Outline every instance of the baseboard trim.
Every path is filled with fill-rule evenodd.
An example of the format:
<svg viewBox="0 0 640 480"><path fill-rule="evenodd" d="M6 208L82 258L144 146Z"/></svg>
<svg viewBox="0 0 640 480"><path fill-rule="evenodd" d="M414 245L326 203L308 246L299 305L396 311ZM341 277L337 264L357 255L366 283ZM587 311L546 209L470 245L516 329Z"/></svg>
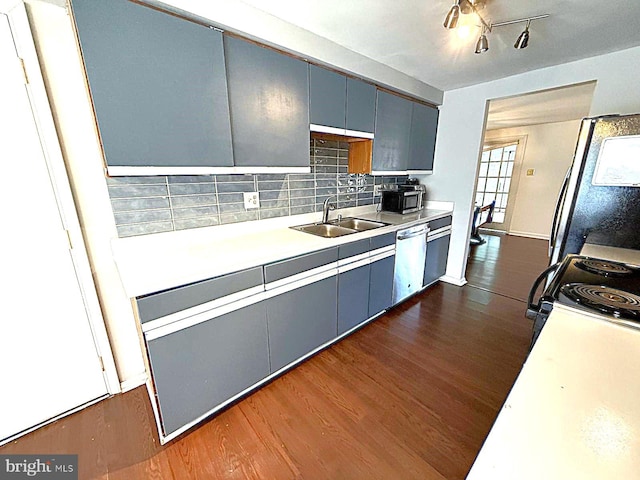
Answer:
<svg viewBox="0 0 640 480"><path fill-rule="evenodd" d="M440 280L446 283L452 284L461 287L468 283L467 282L466 278L463 277L459 278L454 277L445 275L445 276L440 277Z"/></svg>
<svg viewBox="0 0 640 480"><path fill-rule="evenodd" d="M120 383L121 389L121 394L126 392L134 389L146 383L148 377L146 373L144 372L139 374Z"/></svg>
<svg viewBox="0 0 640 480"><path fill-rule="evenodd" d="M550 236L546 235L528 232L513 231L509 231L508 234L509 235L521 237L525 237L537 239L544 240L548 241Z"/></svg>

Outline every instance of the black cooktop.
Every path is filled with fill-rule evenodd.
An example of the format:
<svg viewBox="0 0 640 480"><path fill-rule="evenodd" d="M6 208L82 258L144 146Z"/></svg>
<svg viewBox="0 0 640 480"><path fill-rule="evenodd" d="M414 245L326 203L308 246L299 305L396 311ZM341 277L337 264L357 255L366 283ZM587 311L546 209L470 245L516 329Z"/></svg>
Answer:
<svg viewBox="0 0 640 480"><path fill-rule="evenodd" d="M580 308L623 319L640 321L640 267L611 261L575 255L568 255L562 263L549 286L545 291L546 300Z"/></svg>

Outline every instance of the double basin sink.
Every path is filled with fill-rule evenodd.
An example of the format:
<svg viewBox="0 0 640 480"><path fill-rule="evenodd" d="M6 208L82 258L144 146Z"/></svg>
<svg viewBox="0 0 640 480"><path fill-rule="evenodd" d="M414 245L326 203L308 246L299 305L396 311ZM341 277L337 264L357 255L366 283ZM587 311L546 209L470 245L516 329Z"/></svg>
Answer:
<svg viewBox="0 0 640 480"><path fill-rule="evenodd" d="M327 238L332 238L378 228L389 225L385 223L362 219L352 217L348 217L343 219L333 220L327 223L320 222L291 227L293 229L303 232Z"/></svg>

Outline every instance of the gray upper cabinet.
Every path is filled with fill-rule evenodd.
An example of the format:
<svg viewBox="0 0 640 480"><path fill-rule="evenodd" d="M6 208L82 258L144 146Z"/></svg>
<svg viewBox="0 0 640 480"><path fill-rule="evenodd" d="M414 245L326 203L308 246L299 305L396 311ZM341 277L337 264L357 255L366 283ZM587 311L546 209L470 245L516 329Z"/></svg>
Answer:
<svg viewBox="0 0 640 480"><path fill-rule="evenodd" d="M310 119L311 124L326 126L343 129L345 128L346 112L347 81L345 76L333 71L328 70L314 65L309 65Z"/></svg>
<svg viewBox="0 0 640 480"><path fill-rule="evenodd" d="M438 109L414 102L412 103L412 116L410 142L409 161L408 170L424 170L429 171L433 170L434 153L438 119Z"/></svg>
<svg viewBox="0 0 640 480"><path fill-rule="evenodd" d="M375 132L373 147L372 172L401 171L407 171L409 158L409 142L411 129L412 107L412 102L404 98L382 91L378 89L377 98Z"/></svg>
<svg viewBox="0 0 640 480"><path fill-rule="evenodd" d="M236 167L309 167L309 97L308 68L305 62L237 38L225 36L224 41L227 64L228 85L234 157Z"/></svg>
<svg viewBox="0 0 640 480"><path fill-rule="evenodd" d="M376 88L372 85L360 80L352 78L347 78L347 96L346 119L346 130L374 133L376 101Z"/></svg>
<svg viewBox="0 0 640 480"><path fill-rule="evenodd" d="M310 124L361 132L373 133L375 121L376 88L370 84L315 65L309 65L310 93Z"/></svg>
<svg viewBox="0 0 640 480"><path fill-rule="evenodd" d="M220 32L126 0L73 0L73 10L107 165L112 166L146 166L177 167L232 166L233 161L223 44Z"/></svg>

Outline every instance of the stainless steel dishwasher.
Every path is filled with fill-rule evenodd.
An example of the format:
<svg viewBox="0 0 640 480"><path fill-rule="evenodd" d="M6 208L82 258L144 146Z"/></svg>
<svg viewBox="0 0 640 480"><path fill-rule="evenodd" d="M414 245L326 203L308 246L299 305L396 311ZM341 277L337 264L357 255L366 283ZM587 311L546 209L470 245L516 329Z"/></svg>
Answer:
<svg viewBox="0 0 640 480"><path fill-rule="evenodd" d="M422 289L426 255L427 241L427 235L429 231L429 227L427 223L404 229L398 231L396 237L396 251L393 290L393 305Z"/></svg>

